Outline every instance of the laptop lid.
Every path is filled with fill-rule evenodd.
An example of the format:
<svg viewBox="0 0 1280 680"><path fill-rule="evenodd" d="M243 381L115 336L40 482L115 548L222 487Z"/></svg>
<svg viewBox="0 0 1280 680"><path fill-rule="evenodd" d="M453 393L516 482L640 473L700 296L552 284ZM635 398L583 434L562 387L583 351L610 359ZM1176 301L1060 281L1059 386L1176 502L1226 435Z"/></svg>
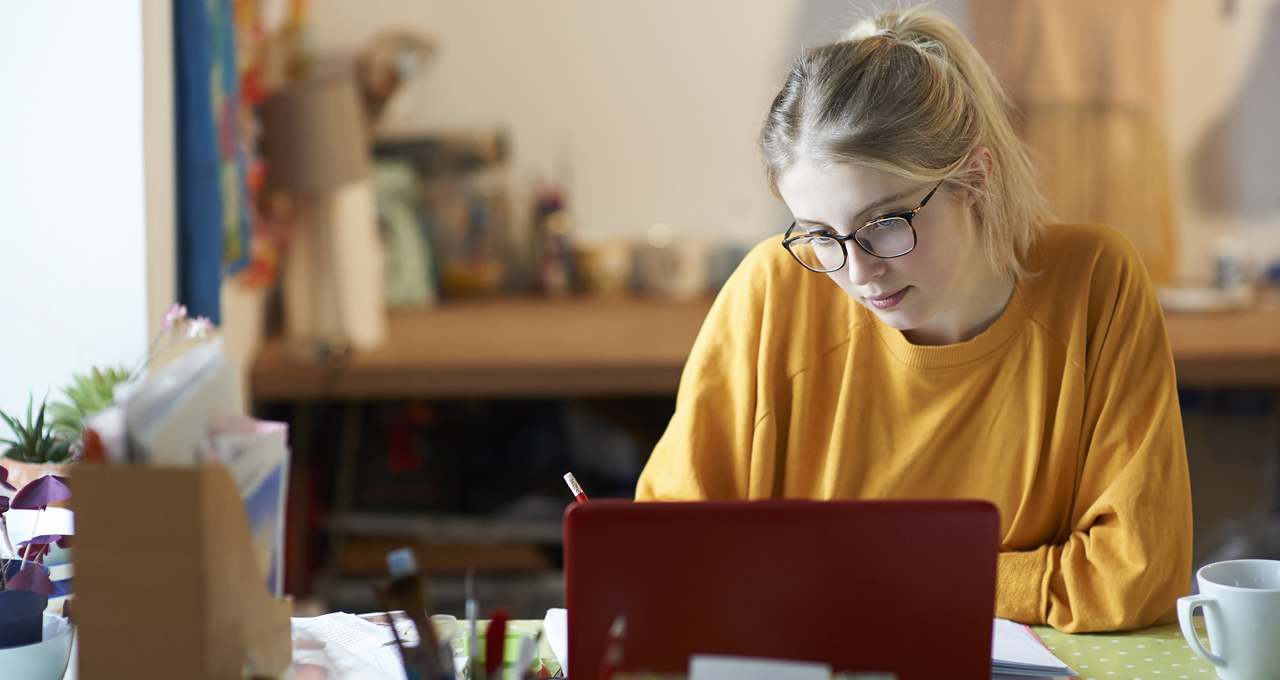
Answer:
<svg viewBox="0 0 1280 680"><path fill-rule="evenodd" d="M619 613L627 617L622 669L684 674L691 654L726 654L818 661L831 664L834 671L893 671L899 680L990 678L999 519L994 505L974 500L770 501L643 503L599 501L570 508L565 519L565 569L570 673L577 680L597 677L611 624Z"/></svg>

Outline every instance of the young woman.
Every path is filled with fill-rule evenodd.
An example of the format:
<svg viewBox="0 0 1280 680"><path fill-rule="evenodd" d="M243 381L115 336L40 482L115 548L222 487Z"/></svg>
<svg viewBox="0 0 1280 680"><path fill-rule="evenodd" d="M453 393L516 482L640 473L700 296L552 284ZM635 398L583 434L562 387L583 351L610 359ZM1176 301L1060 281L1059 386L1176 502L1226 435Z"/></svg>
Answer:
<svg viewBox="0 0 1280 680"><path fill-rule="evenodd" d="M1141 260L1124 238L1104 226L1050 224L1027 153L1012 131L1003 96L990 70L953 24L939 14L909 9L858 24L844 40L801 54L768 113L761 140L770 183L796 219L781 244L772 238L756 248L726 284L706 321L683 374L675 415L640 478L637 500L796 498L981 498L996 504L1002 514L996 616L1073 632L1134 628L1174 620L1174 602L1189 589L1192 521L1189 482L1173 366L1161 312Z"/></svg>

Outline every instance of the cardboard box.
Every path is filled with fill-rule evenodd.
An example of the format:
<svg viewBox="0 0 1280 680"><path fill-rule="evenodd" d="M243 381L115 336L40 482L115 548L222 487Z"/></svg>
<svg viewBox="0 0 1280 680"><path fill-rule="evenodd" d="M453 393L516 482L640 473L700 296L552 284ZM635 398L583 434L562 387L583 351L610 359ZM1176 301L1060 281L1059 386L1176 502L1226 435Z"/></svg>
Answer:
<svg viewBox="0 0 1280 680"><path fill-rule="evenodd" d="M231 475L223 466L175 467L82 464L74 466L70 477L76 521L75 551L76 589L74 616L79 628L79 675L85 680L128 678L238 680L243 677L281 677L291 661L290 621L292 600L276 600L268 593L256 562L243 506Z"/></svg>

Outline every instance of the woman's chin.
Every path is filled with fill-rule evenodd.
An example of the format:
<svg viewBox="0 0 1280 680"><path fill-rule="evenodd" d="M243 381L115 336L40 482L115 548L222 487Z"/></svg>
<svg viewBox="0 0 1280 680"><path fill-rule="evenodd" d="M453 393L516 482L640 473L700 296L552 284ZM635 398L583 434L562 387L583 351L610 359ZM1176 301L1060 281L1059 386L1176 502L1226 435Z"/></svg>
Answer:
<svg viewBox="0 0 1280 680"><path fill-rule="evenodd" d="M900 306L884 310L878 309L868 304L863 304L869 309L886 325L897 330L905 332L919 327L927 319L921 319L918 314L913 314L911 309L904 309Z"/></svg>

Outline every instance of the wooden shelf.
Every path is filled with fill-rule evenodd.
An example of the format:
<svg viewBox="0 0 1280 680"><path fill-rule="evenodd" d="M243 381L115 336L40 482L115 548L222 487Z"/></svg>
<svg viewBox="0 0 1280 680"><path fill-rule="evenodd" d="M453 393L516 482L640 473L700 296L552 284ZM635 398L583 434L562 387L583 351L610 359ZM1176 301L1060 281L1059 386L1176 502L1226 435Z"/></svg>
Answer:
<svg viewBox="0 0 1280 680"><path fill-rule="evenodd" d="M255 399L262 401L374 400L433 398L673 395L676 391L681 371L712 300L669 302L641 299L577 299L558 301L530 298L450 303L426 313L391 316L387 345L377 351L353 354L345 368L330 368L318 362L293 358L282 340L268 341L253 368L252 386ZM1165 315L1180 385L1188 387L1280 387L1280 306L1266 306L1239 313L1170 313Z"/></svg>
<svg viewBox="0 0 1280 680"><path fill-rule="evenodd" d="M281 339L267 341L255 364L252 377L253 396L257 401L376 400L427 398L674 395L686 359L711 304L710 298L685 303L638 299L575 299L559 301L531 298L449 303L425 313L391 316L387 345L373 352L353 353L347 365L338 369L294 357Z"/></svg>
<svg viewBox="0 0 1280 680"><path fill-rule="evenodd" d="M1268 305L1241 312L1199 313L1166 313L1165 317L1180 387L1280 387L1280 306Z"/></svg>

